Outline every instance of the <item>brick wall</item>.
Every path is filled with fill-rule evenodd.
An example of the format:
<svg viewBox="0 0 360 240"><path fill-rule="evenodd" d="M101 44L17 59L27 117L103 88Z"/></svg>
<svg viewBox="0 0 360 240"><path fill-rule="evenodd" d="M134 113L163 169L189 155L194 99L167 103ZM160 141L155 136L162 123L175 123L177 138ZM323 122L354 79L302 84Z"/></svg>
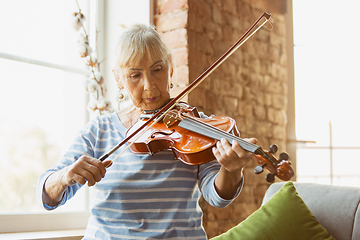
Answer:
<svg viewBox="0 0 360 240"><path fill-rule="evenodd" d="M155 0L155 25L173 51L176 63L176 78L173 82L175 87L172 91L173 96L177 94L202 73L242 36L264 11L271 13L274 21L272 31L262 28L209 77L185 99L191 105L208 114L222 115L234 118L243 138L250 137L255 137L259 140L258 144L267 150L271 144L276 143L281 151L286 151L287 99L287 65L285 39L285 0L277 0L270 1L262 0L256 1L246 0ZM201 199L201 206L204 211L204 226L209 238L215 236L238 224L259 207L264 194L269 185L264 178L265 174L256 175L252 172L257 163L253 162L245 168L245 184L241 195L229 207L221 209L213 208Z"/></svg>

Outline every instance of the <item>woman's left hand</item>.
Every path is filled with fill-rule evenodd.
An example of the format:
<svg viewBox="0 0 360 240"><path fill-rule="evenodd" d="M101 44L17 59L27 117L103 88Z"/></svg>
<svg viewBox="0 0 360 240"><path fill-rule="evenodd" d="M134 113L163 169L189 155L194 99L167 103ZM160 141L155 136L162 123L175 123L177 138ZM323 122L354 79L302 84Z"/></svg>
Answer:
<svg viewBox="0 0 360 240"><path fill-rule="evenodd" d="M239 144L239 143L234 140L231 145L226 139L222 139L221 141L217 142L216 147L213 148L213 153L216 158L221 165L229 172L232 172L242 170L245 165L253 158L253 155L249 152L245 151ZM249 139L245 139L243 140L256 144L258 139L254 138L247 138Z"/></svg>
<svg viewBox="0 0 360 240"><path fill-rule="evenodd" d="M217 143L216 147L213 148L213 153L217 160L221 165L219 172L215 180L215 188L217 192L222 198L227 199L231 199L234 197L236 192L243 177L243 170L246 164L253 158L255 158L251 153L246 151L235 141L233 141L232 145L225 139L223 139ZM253 138L248 139L244 139L244 140L254 144L257 143L257 139Z"/></svg>

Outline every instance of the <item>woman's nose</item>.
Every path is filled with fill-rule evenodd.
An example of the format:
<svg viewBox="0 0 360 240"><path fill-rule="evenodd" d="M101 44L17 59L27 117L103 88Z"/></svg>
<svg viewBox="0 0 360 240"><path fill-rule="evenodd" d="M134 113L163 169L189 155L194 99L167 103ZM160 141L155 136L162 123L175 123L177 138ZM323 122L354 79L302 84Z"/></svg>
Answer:
<svg viewBox="0 0 360 240"><path fill-rule="evenodd" d="M154 79L154 77L149 74L147 74L145 75L144 84L144 90L150 90L156 87L155 84L153 77Z"/></svg>

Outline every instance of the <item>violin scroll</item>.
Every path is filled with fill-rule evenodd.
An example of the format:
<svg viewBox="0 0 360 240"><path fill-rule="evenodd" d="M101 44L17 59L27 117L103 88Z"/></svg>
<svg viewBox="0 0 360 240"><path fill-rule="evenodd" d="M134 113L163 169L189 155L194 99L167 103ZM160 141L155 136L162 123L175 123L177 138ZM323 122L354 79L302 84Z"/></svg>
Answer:
<svg viewBox="0 0 360 240"><path fill-rule="evenodd" d="M269 172L266 176L266 180L269 182L273 182L276 176L280 179L285 181L289 181L294 175L294 172L291 166L291 162L287 160L290 158L288 154L284 152L280 154L278 159L273 155L278 151L278 147L275 145L271 145L269 151L264 150L259 154L254 154L257 160L260 165L256 167L255 167L254 171L257 175L258 174L262 173L264 168L268 169L270 173Z"/></svg>

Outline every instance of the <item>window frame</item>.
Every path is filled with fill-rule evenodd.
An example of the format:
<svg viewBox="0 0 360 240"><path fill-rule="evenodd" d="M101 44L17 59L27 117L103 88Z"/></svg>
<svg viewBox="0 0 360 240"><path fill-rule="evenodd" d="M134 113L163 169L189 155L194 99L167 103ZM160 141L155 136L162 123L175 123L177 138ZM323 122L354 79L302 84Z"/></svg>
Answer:
<svg viewBox="0 0 360 240"><path fill-rule="evenodd" d="M295 173L296 173L296 154L297 144L295 122L295 86L294 63L294 48L293 25L293 7L292 0L288 1L286 5L287 8L285 18L286 35L286 39L288 67L287 66L288 74L288 94L287 118L288 122L287 129L287 151L291 157L292 167ZM295 175L292 180L296 181L296 174Z"/></svg>
<svg viewBox="0 0 360 240"><path fill-rule="evenodd" d="M90 216L90 211L83 211L85 212L63 213L58 213L54 212L33 214L4 214L0 215L0 233L26 232L43 231L71 229L82 229L86 228L87 223Z"/></svg>

